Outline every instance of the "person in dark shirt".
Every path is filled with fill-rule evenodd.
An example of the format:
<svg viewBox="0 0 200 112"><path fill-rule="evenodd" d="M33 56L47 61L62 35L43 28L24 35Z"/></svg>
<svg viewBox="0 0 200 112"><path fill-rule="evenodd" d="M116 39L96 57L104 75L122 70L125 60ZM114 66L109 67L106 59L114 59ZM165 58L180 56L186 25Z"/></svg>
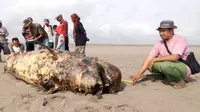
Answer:
<svg viewBox="0 0 200 112"><path fill-rule="evenodd" d="M71 19L74 25L73 32L73 37L75 44L75 52L80 55L85 56L85 50L86 42L89 41L89 38L87 38L87 35L82 23L80 21L80 17L75 13L71 15Z"/></svg>
<svg viewBox="0 0 200 112"><path fill-rule="evenodd" d="M31 37L30 30L27 28L29 27L23 27L22 32L22 34L24 38L26 41L26 50L29 51L33 51L34 49L34 44L32 43L27 42L27 40L31 39L32 35ZM32 23L33 21L34 20L30 17L26 18L31 21Z"/></svg>

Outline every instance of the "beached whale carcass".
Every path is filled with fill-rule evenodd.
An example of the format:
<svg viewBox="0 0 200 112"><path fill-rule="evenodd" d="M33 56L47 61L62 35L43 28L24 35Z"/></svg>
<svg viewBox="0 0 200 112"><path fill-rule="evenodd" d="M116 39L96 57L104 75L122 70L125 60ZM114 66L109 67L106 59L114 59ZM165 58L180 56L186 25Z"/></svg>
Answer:
<svg viewBox="0 0 200 112"><path fill-rule="evenodd" d="M69 90L75 92L79 92L87 94L95 94L101 97L102 93L116 93L120 90L121 76L121 71L115 66L109 63L94 57L83 57L71 52L56 50L50 52L50 51L46 49L41 49L43 50L27 52L26 54L21 54L14 56L10 56L7 60L4 68L4 72L10 73L18 79L22 80L30 84L42 87L49 91L47 93L52 93L56 91Z"/></svg>

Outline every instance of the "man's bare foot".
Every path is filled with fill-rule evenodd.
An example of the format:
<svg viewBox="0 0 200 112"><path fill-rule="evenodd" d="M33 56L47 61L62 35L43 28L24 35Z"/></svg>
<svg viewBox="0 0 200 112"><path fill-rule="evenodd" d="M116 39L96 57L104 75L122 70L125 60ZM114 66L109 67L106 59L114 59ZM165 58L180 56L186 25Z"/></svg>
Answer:
<svg viewBox="0 0 200 112"><path fill-rule="evenodd" d="M186 81L182 80L180 81L173 86L173 88L177 89L181 89L185 87L185 82Z"/></svg>

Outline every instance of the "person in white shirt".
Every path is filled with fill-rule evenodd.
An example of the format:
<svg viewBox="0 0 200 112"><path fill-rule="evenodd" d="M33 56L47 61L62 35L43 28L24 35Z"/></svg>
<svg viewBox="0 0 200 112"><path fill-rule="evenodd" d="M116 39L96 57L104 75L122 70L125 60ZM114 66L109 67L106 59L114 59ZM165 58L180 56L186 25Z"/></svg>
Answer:
<svg viewBox="0 0 200 112"><path fill-rule="evenodd" d="M17 37L13 37L15 38L12 38L12 42L9 46L10 52L11 50L11 55L13 56L17 54L25 53L26 52L24 48L24 45L19 43L19 41Z"/></svg>
<svg viewBox="0 0 200 112"><path fill-rule="evenodd" d="M54 36L53 37L54 45L54 49L56 49L58 42L59 33L58 35L56 32L57 25L53 25Z"/></svg>
<svg viewBox="0 0 200 112"><path fill-rule="evenodd" d="M49 47L52 48L53 48L54 44L54 39L53 38L54 34L53 30L52 25L48 24L50 23L49 19L44 19L44 23L43 27L47 34L48 34L49 40Z"/></svg>

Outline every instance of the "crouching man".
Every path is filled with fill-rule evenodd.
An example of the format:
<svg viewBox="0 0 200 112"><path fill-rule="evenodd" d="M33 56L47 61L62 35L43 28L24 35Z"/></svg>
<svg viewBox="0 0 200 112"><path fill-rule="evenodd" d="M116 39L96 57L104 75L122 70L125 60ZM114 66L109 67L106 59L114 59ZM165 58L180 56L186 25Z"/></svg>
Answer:
<svg viewBox="0 0 200 112"><path fill-rule="evenodd" d="M25 53L26 52L24 48L24 45L20 43L19 42L18 38L14 37L13 39L12 37L12 43L9 44L9 48L11 52L12 57L13 56L17 54Z"/></svg>
<svg viewBox="0 0 200 112"><path fill-rule="evenodd" d="M191 71L189 67L187 65L180 61L178 60L181 59L186 60L188 55L190 54L190 51L189 51L187 42L185 38L181 36L174 33L174 29L178 28L174 25L174 22L169 20L166 20L161 22L159 27L157 29L159 32L160 36L162 39L162 40L155 44L150 54L147 58L142 66L136 76L133 77L133 84L137 83L136 82L142 75L146 70L148 70L153 73L159 74L165 76L173 87L177 89L182 88L185 86L185 82L190 75L191 75Z"/></svg>

